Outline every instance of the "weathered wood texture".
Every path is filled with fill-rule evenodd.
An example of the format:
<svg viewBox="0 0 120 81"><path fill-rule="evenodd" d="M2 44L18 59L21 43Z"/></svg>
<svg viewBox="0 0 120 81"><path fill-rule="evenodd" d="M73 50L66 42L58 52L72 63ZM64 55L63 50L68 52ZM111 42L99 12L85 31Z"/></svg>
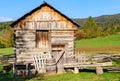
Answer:
<svg viewBox="0 0 120 81"><path fill-rule="evenodd" d="M32 55L35 67L36 70L40 73L46 73L46 55L42 54L34 54L36 55Z"/></svg>
<svg viewBox="0 0 120 81"><path fill-rule="evenodd" d="M58 69L58 71L63 70L63 62L66 62L66 59L69 58L74 58L75 42L75 31L77 30L77 26L67 18L66 18L58 12L50 7L46 5L47 6L43 6L39 9L38 9L32 13L28 15L16 24L14 26L15 33L14 31L15 37L15 49L16 61L19 62L23 61L28 62L33 62L32 58L33 59L32 55L37 54L45 54L47 55L46 59L47 59L52 56L49 55L52 55L53 51L61 51L65 50L65 54L64 55L59 61L57 65ZM57 54L53 54L54 59L56 56L57 58ZM52 44L57 44L57 47L53 47L55 46Z"/></svg>
<svg viewBox="0 0 120 81"><path fill-rule="evenodd" d="M17 24L14 28L17 29L29 29L44 30L76 30L77 28L77 27L65 18L60 15L60 14L56 12L52 9L47 6L45 6L35 12L28 16L23 20Z"/></svg>
<svg viewBox="0 0 120 81"><path fill-rule="evenodd" d="M74 54L74 44L75 46L74 42L75 38L74 35L74 31L51 31L51 43L55 44L53 43L55 43L59 45L62 44L67 44L67 49L68 53L67 56L70 57ZM70 37L72 38L68 38L68 36Z"/></svg>

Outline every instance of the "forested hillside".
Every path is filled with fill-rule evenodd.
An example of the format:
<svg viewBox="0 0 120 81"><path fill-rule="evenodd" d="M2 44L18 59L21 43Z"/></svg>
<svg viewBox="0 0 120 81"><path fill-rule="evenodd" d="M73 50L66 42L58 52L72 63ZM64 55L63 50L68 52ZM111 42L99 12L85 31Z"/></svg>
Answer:
<svg viewBox="0 0 120 81"><path fill-rule="evenodd" d="M113 15L104 15L97 17L93 17L93 18L97 23L98 24L101 26L102 24L102 26L106 24L106 25L109 24L119 24L120 26L120 14L117 14ZM80 25L81 26L83 26L84 22L89 18L82 18L84 19L78 18L73 18L73 22L74 21Z"/></svg>
<svg viewBox="0 0 120 81"><path fill-rule="evenodd" d="M83 19L78 19L80 18L76 19L73 19L74 21L78 23L81 27L79 28L82 29L78 31L76 35L77 39L84 39L93 38L106 36L119 33L120 31L120 14L115 14L117 15L106 15L92 18L91 16L87 18Z"/></svg>

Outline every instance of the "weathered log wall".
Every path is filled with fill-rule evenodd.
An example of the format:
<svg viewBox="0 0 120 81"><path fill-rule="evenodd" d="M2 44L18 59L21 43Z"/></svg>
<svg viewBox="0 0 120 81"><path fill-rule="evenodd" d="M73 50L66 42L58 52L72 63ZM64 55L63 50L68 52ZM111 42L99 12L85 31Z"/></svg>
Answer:
<svg viewBox="0 0 120 81"><path fill-rule="evenodd" d="M74 35L77 28L73 23L65 18L60 14L54 10L47 6L45 6L43 7L31 14L30 14L22 20L17 24L14 26L15 34L15 52L17 61L20 62L18 61L32 62L32 54L48 54L50 52L51 54L52 47L51 49L52 44L56 43L59 44L64 44L68 46L64 48L67 50L65 54L66 54L65 57L72 57L74 54L75 45L74 43L75 39ZM37 31L44 31L42 30L48 31L49 35L48 35L49 37L47 41L48 41L48 47L46 48L41 47L37 48Z"/></svg>
<svg viewBox="0 0 120 81"><path fill-rule="evenodd" d="M15 49L16 57L17 61L24 61L31 62L32 60L32 56L30 55L35 54L48 53L48 49L42 48L36 48L36 30L16 30L15 33Z"/></svg>
<svg viewBox="0 0 120 81"><path fill-rule="evenodd" d="M68 57L74 55L74 42L75 38L74 35L74 31L51 31L51 43L54 44L54 43L59 44L67 44L67 48L68 54L67 55Z"/></svg>

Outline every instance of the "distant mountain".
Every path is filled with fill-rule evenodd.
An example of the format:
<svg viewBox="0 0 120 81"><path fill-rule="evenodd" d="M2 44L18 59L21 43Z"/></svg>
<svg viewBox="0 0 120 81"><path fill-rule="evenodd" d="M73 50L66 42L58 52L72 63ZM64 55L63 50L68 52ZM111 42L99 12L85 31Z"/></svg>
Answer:
<svg viewBox="0 0 120 81"><path fill-rule="evenodd" d="M97 17L93 17L95 21L96 21L99 26L103 26L104 25L105 26L110 24L115 25L120 25L120 14L116 14L112 15L104 15ZM86 18L82 18L84 19L78 18L72 18L74 19L72 20L81 26L83 26L84 22L88 19Z"/></svg>

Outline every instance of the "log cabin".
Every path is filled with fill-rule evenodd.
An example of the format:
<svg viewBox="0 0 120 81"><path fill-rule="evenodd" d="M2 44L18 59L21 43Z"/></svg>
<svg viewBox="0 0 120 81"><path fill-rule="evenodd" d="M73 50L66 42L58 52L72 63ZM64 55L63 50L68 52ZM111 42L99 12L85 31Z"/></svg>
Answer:
<svg viewBox="0 0 120 81"><path fill-rule="evenodd" d="M64 72L64 67L63 65L64 63L75 62L74 56L75 52L75 33L77 30L79 26L79 25L72 21L70 18L63 14L52 6L46 2L45 2L39 6L26 14L11 24L11 28L12 26L14 30L14 49L15 59L15 63L25 62L29 63L33 63L33 64L38 72L43 72L43 69L37 67L41 67L44 68L45 72L51 72L60 73ZM41 65L42 61L44 65L42 66ZM39 64L37 60L39 60L40 64ZM45 64L45 67L42 67L44 66ZM41 60L42 59L44 60Z"/></svg>

